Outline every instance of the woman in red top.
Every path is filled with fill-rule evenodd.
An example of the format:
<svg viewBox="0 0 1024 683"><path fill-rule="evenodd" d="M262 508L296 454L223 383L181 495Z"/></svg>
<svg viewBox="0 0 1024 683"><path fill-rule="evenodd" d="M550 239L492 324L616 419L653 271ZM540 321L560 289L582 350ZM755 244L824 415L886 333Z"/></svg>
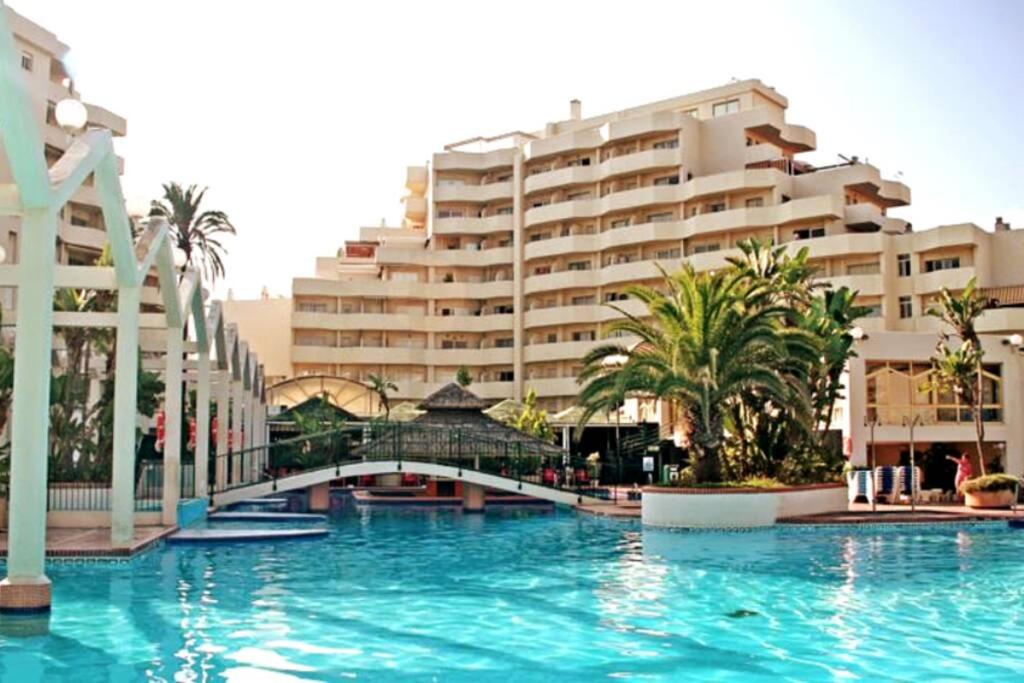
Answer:
<svg viewBox="0 0 1024 683"><path fill-rule="evenodd" d="M961 489L964 483L973 476L971 460L965 451L959 458L947 455L945 458L957 464L957 471L955 477L955 489L957 494L962 497L962 493Z"/></svg>

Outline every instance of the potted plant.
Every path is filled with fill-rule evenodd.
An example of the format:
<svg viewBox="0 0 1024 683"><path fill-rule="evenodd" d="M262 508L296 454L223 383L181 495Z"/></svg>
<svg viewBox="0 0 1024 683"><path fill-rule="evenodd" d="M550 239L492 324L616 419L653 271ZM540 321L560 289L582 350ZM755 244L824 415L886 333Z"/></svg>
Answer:
<svg viewBox="0 0 1024 683"><path fill-rule="evenodd" d="M993 474L966 480L961 489L965 497L965 504L972 508L1002 508L1009 507L1015 502L1019 485L1018 478L1005 474Z"/></svg>

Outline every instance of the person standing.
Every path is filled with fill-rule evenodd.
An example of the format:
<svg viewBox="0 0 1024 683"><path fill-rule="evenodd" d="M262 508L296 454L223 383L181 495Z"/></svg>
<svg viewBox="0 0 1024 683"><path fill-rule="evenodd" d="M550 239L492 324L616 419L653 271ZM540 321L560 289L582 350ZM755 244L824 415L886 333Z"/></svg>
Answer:
<svg viewBox="0 0 1024 683"><path fill-rule="evenodd" d="M959 458L947 455L946 459L956 463L957 467L955 478L955 490L958 497L962 499L963 497L962 487L965 482L973 476L973 470L970 458L966 452L962 452Z"/></svg>

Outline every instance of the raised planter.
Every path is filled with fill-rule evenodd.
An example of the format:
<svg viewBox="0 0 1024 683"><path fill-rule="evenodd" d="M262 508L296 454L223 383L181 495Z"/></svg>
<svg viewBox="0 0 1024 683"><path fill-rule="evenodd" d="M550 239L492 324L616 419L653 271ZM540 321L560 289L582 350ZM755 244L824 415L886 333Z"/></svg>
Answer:
<svg viewBox="0 0 1024 683"><path fill-rule="evenodd" d="M771 526L779 519L847 510L846 486L842 484L815 485L769 489L747 488L708 489L702 488L646 487L643 494L642 520L645 525L678 528L755 528Z"/></svg>
<svg viewBox="0 0 1024 683"><path fill-rule="evenodd" d="M990 491L965 492L965 504L971 508L1007 508L1012 506L1016 493L1015 491L1007 489Z"/></svg>

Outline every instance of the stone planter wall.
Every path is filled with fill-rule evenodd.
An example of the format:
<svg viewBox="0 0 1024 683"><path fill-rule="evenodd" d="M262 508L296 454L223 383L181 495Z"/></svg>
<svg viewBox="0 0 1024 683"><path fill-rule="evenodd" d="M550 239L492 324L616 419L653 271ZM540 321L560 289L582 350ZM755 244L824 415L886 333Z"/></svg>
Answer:
<svg viewBox="0 0 1024 683"><path fill-rule="evenodd" d="M664 487L648 487L644 489L642 508L642 520L645 525L679 528L755 528L771 526L779 519L847 510L846 487L840 483L814 486L773 489L691 489Z"/></svg>

